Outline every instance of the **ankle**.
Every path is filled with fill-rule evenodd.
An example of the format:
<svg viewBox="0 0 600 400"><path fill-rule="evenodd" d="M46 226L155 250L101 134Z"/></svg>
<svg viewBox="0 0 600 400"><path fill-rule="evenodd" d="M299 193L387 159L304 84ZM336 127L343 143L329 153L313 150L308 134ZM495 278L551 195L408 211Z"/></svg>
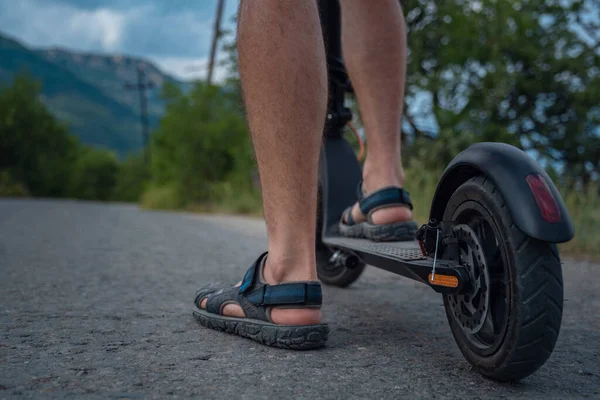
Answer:
<svg viewBox="0 0 600 400"><path fill-rule="evenodd" d="M397 169L386 167L388 168L376 168L366 163L363 169L363 190L368 194L384 187L395 186L403 187L404 183L404 172L402 167Z"/></svg>
<svg viewBox="0 0 600 400"><path fill-rule="evenodd" d="M313 253L313 257L284 257L269 253L263 269L263 276L267 283L272 284L277 284L285 282L302 281L313 281L317 280L316 267L316 260Z"/></svg>

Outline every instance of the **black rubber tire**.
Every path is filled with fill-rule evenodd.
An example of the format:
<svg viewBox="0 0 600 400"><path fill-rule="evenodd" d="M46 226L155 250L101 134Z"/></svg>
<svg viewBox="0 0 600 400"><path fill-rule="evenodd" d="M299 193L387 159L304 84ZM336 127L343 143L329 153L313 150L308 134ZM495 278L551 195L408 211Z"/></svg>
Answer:
<svg viewBox="0 0 600 400"><path fill-rule="evenodd" d="M448 298L444 295L444 304L453 335L462 353L475 369L485 376L498 381L515 381L525 378L540 368L550 356L558 337L561 323L563 306L563 284L561 263L556 245L540 241L527 236L517 228L502 196L491 181L483 176L477 176L466 182L457 189L448 202L444 215L444 220L452 220L459 207L465 208L476 203L486 210L499 243L504 243L500 248L503 262L510 278L508 285L510 296L508 307L509 315L503 339L494 353L484 356L473 350L467 337L452 315L448 302Z"/></svg>
<svg viewBox="0 0 600 400"><path fill-rule="evenodd" d="M322 242L322 232L323 224L321 191L319 187L317 207L316 240L316 254L317 274L320 281L325 284L332 286L340 287L344 288L349 286L359 278L365 269L366 265L360 260L354 268L347 268L339 266L333 266L329 261L333 254L332 250Z"/></svg>

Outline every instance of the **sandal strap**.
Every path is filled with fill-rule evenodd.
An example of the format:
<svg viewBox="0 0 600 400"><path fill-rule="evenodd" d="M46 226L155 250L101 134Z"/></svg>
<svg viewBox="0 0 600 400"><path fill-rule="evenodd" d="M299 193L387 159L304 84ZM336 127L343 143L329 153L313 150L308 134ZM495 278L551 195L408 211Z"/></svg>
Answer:
<svg viewBox="0 0 600 400"><path fill-rule="evenodd" d="M292 282L275 285L264 284L246 295L247 299L253 304L257 306L280 306L284 305L319 306L322 304L322 290L319 282L305 281L307 282Z"/></svg>
<svg viewBox="0 0 600 400"><path fill-rule="evenodd" d="M394 187L388 187L379 190L365 197L359 201L359 207L362 213L366 216L375 209L383 208L388 206L403 205L407 206L410 210L414 209L410 199L409 194L404 188Z"/></svg>
<svg viewBox="0 0 600 400"><path fill-rule="evenodd" d="M355 225L357 223L355 222L352 216L352 212L353 206L349 206L342 214L342 220L341 218L342 223L343 223L349 226Z"/></svg>
<svg viewBox="0 0 600 400"><path fill-rule="evenodd" d="M356 192L357 202L361 202L365 197L365 194L363 188L363 182L364 181L360 180L357 186Z"/></svg>
<svg viewBox="0 0 600 400"><path fill-rule="evenodd" d="M244 276L241 286L239 288L239 293L244 293L252 287L254 286L257 280L257 274L265 261L267 256L268 252L263 252L247 271Z"/></svg>
<svg viewBox="0 0 600 400"><path fill-rule="evenodd" d="M264 264L267 255L265 251L248 270L245 275L241 286L202 294L207 298L206 308L207 312L220 315L224 306L228 304L240 304L247 318L269 321L268 307L285 306L303 308L320 307L322 303L322 291L320 283L316 281L287 282L276 285L272 285L262 282L260 273ZM202 301L198 296L196 300L197 304Z"/></svg>

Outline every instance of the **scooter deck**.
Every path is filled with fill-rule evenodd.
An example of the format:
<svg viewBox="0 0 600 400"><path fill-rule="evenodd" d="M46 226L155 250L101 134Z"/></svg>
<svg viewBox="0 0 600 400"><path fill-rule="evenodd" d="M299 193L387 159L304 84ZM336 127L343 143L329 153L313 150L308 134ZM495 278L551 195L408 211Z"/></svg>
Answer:
<svg viewBox="0 0 600 400"><path fill-rule="evenodd" d="M327 236L323 238L323 243L330 247L340 249L357 255L367 264L422 282L432 287L435 291L443 293L457 293L461 291L466 277L464 268L449 264L447 260L437 260L436 271L437 276L456 277L451 287L440 285L437 280L432 282L433 258L424 256L417 241L391 242L374 242L366 239L350 238L335 236Z"/></svg>
<svg viewBox="0 0 600 400"><path fill-rule="evenodd" d="M328 245L352 251L391 258L400 261L406 261L425 260L426 258L422 253L417 241L391 242L374 242L366 239L362 239L330 236L323 239L324 243Z"/></svg>

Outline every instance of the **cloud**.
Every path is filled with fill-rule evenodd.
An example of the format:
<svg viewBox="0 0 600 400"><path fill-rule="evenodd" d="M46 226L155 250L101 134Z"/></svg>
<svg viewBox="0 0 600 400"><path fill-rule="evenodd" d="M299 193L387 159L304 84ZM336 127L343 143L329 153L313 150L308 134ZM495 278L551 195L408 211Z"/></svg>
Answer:
<svg viewBox="0 0 600 400"><path fill-rule="evenodd" d="M93 11L87 11L75 13L71 16L68 26L69 36L73 36L84 37L88 43L92 44L96 43L100 43L103 50L111 51L119 48L123 38L123 31L128 18L126 15L107 9L100 9Z"/></svg>
<svg viewBox="0 0 600 400"><path fill-rule="evenodd" d="M169 57L158 57L153 59L161 70L167 71L175 77L183 80L206 79L207 75L208 58ZM213 77L213 82L218 83L222 83L228 75L228 71L226 66L217 64L214 68Z"/></svg>
<svg viewBox="0 0 600 400"><path fill-rule="evenodd" d="M103 8L92 10L80 10L69 5L37 0L19 0L21 1L1 2L0 7L0 25L4 31L36 46L50 46L55 45L100 51L112 51L118 49L123 39L123 35L128 16L120 11Z"/></svg>
<svg viewBox="0 0 600 400"><path fill-rule="evenodd" d="M216 1L168 0L28 0L0 0L0 30L22 41L27 45L37 47L61 47L77 51L124 54L144 57L156 62L168 71L182 78L194 78L206 75L205 71L190 72L185 66L201 63L207 58L212 37L214 13L216 8ZM227 0L223 21L226 29L234 28L231 19L237 8L237 0ZM221 80L226 72L219 66L216 70L216 77Z"/></svg>
<svg viewBox="0 0 600 400"><path fill-rule="evenodd" d="M184 57L206 57L212 36L214 12L211 2L199 1L188 2L156 0L138 1L100 1L15 0L13 1L0 1L0 29L35 46L60 46L79 50L97 52L118 52L141 56ZM229 20L231 16L226 14L224 20L227 26L231 26ZM189 4L196 4L197 8L192 8Z"/></svg>

